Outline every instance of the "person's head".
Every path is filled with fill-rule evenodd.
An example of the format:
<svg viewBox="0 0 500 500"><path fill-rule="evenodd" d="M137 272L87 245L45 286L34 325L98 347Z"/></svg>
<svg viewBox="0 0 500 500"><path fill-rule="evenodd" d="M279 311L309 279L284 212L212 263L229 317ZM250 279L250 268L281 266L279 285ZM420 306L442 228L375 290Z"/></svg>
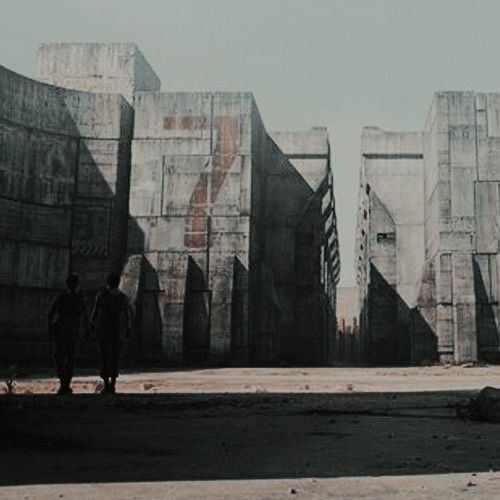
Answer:
<svg viewBox="0 0 500 500"><path fill-rule="evenodd" d="M79 283L79 279L78 275L74 274L70 274L66 279L66 284L69 289L73 291L77 288Z"/></svg>
<svg viewBox="0 0 500 500"><path fill-rule="evenodd" d="M108 274L106 279L106 283L109 288L113 289L118 287L120 282L120 276L114 273L109 273L111 274Z"/></svg>

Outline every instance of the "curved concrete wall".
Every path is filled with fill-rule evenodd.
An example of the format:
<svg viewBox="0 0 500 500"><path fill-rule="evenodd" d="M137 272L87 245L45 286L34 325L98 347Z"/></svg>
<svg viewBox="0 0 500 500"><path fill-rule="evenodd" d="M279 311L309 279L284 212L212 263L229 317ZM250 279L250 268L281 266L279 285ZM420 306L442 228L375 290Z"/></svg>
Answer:
<svg viewBox="0 0 500 500"><path fill-rule="evenodd" d="M0 66L0 254L0 356L15 360L17 351L33 358L47 355L46 313L55 291L63 287L66 274L71 270L81 274L83 288L91 290L97 288L108 269L119 269L125 253L128 194L130 146L133 120L132 109L120 95L94 94L55 87L32 80Z"/></svg>

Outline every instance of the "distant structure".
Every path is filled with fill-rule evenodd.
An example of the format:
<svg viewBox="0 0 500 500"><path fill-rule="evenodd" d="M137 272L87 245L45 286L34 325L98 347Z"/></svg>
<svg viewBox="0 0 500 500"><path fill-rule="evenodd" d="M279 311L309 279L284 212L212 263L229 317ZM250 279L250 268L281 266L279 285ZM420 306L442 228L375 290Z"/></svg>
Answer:
<svg viewBox="0 0 500 500"><path fill-rule="evenodd" d="M482 94L470 92L439 92L435 95L423 132L388 132L375 128L365 128L363 132L358 216L356 265L360 295L360 359L376 364L398 364L405 363L498 361L500 350L498 289L500 151L500 94Z"/></svg>
<svg viewBox="0 0 500 500"><path fill-rule="evenodd" d="M334 363L337 365L352 365L360 362L359 357L359 348L358 344L359 340L359 292L358 287L337 287L337 294L336 310L337 320L337 334L335 342L334 357Z"/></svg>
<svg viewBox="0 0 500 500"><path fill-rule="evenodd" d="M63 286L67 271L80 273L84 291L91 299L108 271L122 272L122 286L134 311L134 339L128 355L139 361L171 365L216 363L235 364L298 364L327 365L333 363L335 344L335 296L340 267L328 132L323 127L295 133L266 133L252 93L206 93L160 92L160 80L134 44L43 44L37 57L39 83L0 67L0 249L0 350L2 359L34 361L50 357L45 318L51 298Z"/></svg>

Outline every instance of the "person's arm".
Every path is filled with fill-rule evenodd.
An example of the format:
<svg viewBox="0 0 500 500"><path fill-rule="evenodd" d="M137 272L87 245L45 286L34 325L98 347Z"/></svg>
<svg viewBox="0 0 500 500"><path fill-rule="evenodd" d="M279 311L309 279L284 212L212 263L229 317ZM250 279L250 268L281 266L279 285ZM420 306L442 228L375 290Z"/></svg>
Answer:
<svg viewBox="0 0 500 500"><path fill-rule="evenodd" d="M96 327L95 324L98 314L100 298L100 294L99 292L96 296L90 318L90 326L93 330Z"/></svg>
<svg viewBox="0 0 500 500"><path fill-rule="evenodd" d="M130 338L131 324L131 318L129 302L127 297L124 293L123 296L123 310L125 329L125 334L127 339Z"/></svg>
<svg viewBox="0 0 500 500"><path fill-rule="evenodd" d="M49 336L52 337L52 326L54 322L54 319L59 310L59 303L60 295L59 293L53 302L48 312L47 321L48 326Z"/></svg>
<svg viewBox="0 0 500 500"><path fill-rule="evenodd" d="M54 318L59 309L59 303L60 295L57 295L50 308L48 314L48 324L50 325L54 322Z"/></svg>
<svg viewBox="0 0 500 500"><path fill-rule="evenodd" d="M84 340L88 340L90 335L90 323L88 311L83 294L81 294L81 312L83 317L84 327Z"/></svg>

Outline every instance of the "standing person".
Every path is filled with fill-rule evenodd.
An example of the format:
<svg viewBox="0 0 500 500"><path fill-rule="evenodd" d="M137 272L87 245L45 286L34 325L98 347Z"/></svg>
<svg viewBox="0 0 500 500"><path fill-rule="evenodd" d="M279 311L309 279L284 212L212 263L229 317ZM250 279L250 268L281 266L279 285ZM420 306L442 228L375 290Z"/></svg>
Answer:
<svg viewBox="0 0 500 500"><path fill-rule="evenodd" d="M97 330L98 334L101 360L101 370L100 375L104 382L103 394L112 394L116 392L116 380L118 377L118 367L119 355L122 342L121 337L124 333L128 339L129 335L129 326L128 298L118 288L120 281L120 277L115 274L108 274L106 281L106 286L97 294L94 309L92 315L91 322Z"/></svg>
<svg viewBox="0 0 500 500"><path fill-rule="evenodd" d="M89 323L87 310L83 296L81 292L77 290L79 282L79 277L75 274L70 274L66 280L67 289L58 295L52 305L48 313L48 325L50 333L55 345L55 358L57 370L57 375L60 381L60 385L57 395L72 394L71 381L73 376L75 351L83 320L85 329L85 338L88 339L89 331Z"/></svg>

